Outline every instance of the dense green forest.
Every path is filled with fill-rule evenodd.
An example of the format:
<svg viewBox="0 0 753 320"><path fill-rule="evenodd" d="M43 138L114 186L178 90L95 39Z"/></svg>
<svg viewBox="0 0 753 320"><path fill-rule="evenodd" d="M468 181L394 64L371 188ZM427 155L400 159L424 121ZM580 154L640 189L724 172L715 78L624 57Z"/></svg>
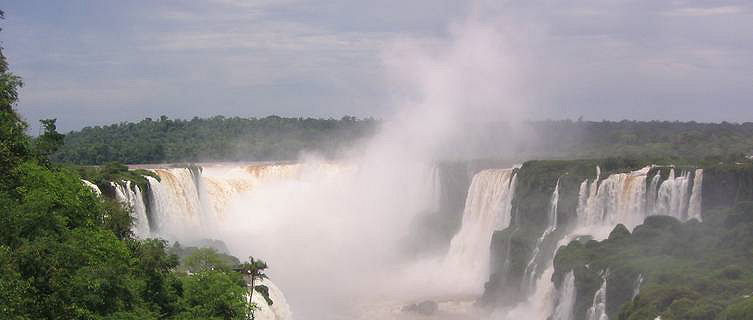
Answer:
<svg viewBox="0 0 753 320"><path fill-rule="evenodd" d="M629 320L652 319L657 315L666 320L704 320L709 319L740 320L753 318L753 274L750 267L753 261L753 202L740 202L735 208L719 210L706 215L713 218L700 222L693 220L683 223L669 216L650 216L630 233L622 224L616 227L607 240L583 242L575 241L558 251L555 261L557 272L555 279L560 282L565 273L574 270L578 289L576 310L577 318L583 318L585 311L592 303L594 293L602 283L603 276L607 278L607 311L611 319ZM635 290L639 283L640 291Z"/></svg>
<svg viewBox="0 0 753 320"><path fill-rule="evenodd" d="M753 122L737 123L713 123L654 121L584 121L558 120L556 121L535 121L514 125L499 123L492 123L475 130L473 136L479 139L480 150L500 150L497 154L481 154L482 157L503 157L511 153L517 156L518 162L534 159L598 159L606 157L617 157L649 160L656 163L697 164L705 160L753 155Z"/></svg>
<svg viewBox="0 0 753 320"><path fill-rule="evenodd" d="M555 271L553 281L560 285L565 274L574 271L576 288L575 318L582 319L593 302L595 293L606 278L606 310L610 319L631 320L660 318L667 320L730 320L753 319L753 273L750 267L753 260L753 161L743 161L705 167L703 179L703 221L693 220L682 222L670 216L649 216L631 231L621 224L616 226L606 240L595 241L585 237L572 242L558 250L554 261Z"/></svg>
<svg viewBox="0 0 753 320"><path fill-rule="evenodd" d="M51 156L54 161L77 164L101 164L113 161L124 163L167 163L174 162L260 160L296 160L302 151L313 151L330 157L362 141L377 130L381 122L373 119L358 119L346 116L341 119L284 118L275 116L262 118L216 117L207 119L173 120L163 117L158 120L146 119L136 123L126 122L105 126L89 127L66 134L64 146ZM510 153L515 154L520 160L557 158L565 159L601 158L605 156L641 158L668 163L695 163L712 158L753 154L753 124L677 122L605 121L600 122L563 120L526 122L513 128L510 124L497 122L469 129L472 135L467 144L478 145L463 156L470 158L510 157ZM511 146L506 145L511 140L516 142Z"/></svg>
<svg viewBox="0 0 753 320"><path fill-rule="evenodd" d="M82 184L78 173L49 161L48 156L58 148L63 139L56 131L54 120L43 121L44 133L34 139L25 133L27 126L14 109L22 83L20 78L9 72L7 61L0 50L0 209L0 319L24 320L30 319L246 319L255 306L247 302L247 284L241 273L262 278L266 264L254 259L240 265L238 260L210 249L171 247L164 241L156 239L136 240L131 233L131 212L119 204L99 196Z"/></svg>
<svg viewBox="0 0 753 320"><path fill-rule="evenodd" d="M347 116L340 119L286 118L271 116L263 118L229 118L218 116L206 119L173 120L163 116L158 120L146 119L136 123L125 122L106 126L89 127L65 135L65 146L51 157L58 162L81 164L100 164L112 161L124 163L151 163L248 160L256 161L273 160L295 160L303 151L314 151L330 157L366 136L371 135L379 123L372 119L358 119Z"/></svg>

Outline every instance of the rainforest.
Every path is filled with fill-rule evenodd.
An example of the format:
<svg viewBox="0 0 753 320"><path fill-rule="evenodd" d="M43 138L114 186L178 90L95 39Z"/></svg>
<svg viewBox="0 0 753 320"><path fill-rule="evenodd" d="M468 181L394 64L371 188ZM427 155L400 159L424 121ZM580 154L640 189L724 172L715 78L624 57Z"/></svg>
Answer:
<svg viewBox="0 0 753 320"><path fill-rule="evenodd" d="M702 5L637 1L551 3L429 2L373 4L311 1L257 2L208 0L192 2L71 2L52 4L34 1L3 5L0 69L0 319L175 320L203 319L312 320L348 319L379 320L753 320L753 97L749 88L752 6L730 1Z"/></svg>

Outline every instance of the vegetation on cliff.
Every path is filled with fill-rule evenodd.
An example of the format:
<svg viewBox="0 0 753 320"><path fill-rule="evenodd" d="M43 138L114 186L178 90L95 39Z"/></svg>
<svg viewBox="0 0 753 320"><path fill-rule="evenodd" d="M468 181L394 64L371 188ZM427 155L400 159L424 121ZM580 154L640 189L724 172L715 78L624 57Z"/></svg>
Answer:
<svg viewBox="0 0 753 320"><path fill-rule="evenodd" d="M607 311L611 319L631 320L656 318L696 320L707 319L749 319L753 317L752 301L750 297L753 292L753 272L749 267L753 261L753 202L740 202L734 208L720 209L705 214L706 219L702 223L695 220L682 223L668 216L650 216L631 233L621 225L615 228L608 240L583 242L574 241L556 253L554 283L559 283L566 272L574 269L577 289L576 319L582 319L604 277L607 279Z"/></svg>
<svg viewBox="0 0 753 320"><path fill-rule="evenodd" d="M491 246L492 256L492 273L484 291L483 303L490 304L502 302L513 304L525 298L525 292L521 292L521 282L537 241L549 223L548 216L551 196L559 180L559 196L556 225L559 227L544 240L540 255L536 261L538 268L534 271L541 272L546 260L554 254L557 239L562 238L562 234L575 219L580 184L586 179L596 179L596 167L601 168L602 179L613 173L629 172L645 166L651 162L645 159L611 158L594 160L542 160L525 162L518 171L517 184L513 201L513 215L510 227L501 231L496 231L493 235Z"/></svg>

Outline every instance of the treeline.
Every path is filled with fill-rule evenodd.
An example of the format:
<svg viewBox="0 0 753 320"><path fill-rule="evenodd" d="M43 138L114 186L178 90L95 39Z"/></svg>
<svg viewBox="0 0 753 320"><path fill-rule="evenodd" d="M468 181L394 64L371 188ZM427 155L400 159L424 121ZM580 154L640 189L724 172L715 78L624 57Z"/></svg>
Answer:
<svg viewBox="0 0 753 320"><path fill-rule="evenodd" d="M681 164L686 162L697 163L714 158L748 156L753 154L753 122L746 122L741 124L724 122L717 123L651 121L589 122L583 121L550 121L532 124L538 136L537 147L567 158L585 158L626 157L663 160L667 163Z"/></svg>
<svg viewBox="0 0 753 320"><path fill-rule="evenodd" d="M52 156L53 161L78 164L100 164L114 161L131 164L136 163L167 163L176 162L296 160L301 152L313 151L325 156L332 156L375 131L379 122L370 118L363 119L347 116L338 119L289 118L270 116L262 118L248 118L215 116L207 119L195 118L190 120L170 119L163 116L157 120L147 118L138 122L125 122L104 126L89 127L66 134L64 147Z"/></svg>
<svg viewBox="0 0 753 320"><path fill-rule="evenodd" d="M261 118L229 118L218 116L206 119L172 120L163 116L158 120L146 119L136 123L126 122L105 126L89 127L66 134L64 146L52 156L53 161L77 164L101 164L113 161L124 163L169 163L174 162L296 160L302 151L312 151L331 157L374 133L381 123L377 120L346 117L339 119L287 118L272 116ZM448 156L470 158L508 158L514 154L521 161L533 159L565 159L619 157L641 158L666 163L698 163L732 157L740 158L753 154L753 123L710 123L651 121L547 121L528 122L514 126L508 123L495 122L482 126L469 126L466 137L458 141L449 141L446 147Z"/></svg>
<svg viewBox="0 0 753 320"><path fill-rule="evenodd" d="M466 130L468 137L462 146L472 150L473 157L494 158L507 158L514 157L519 162L535 159L594 159L610 157L645 159L658 163L697 164L704 160L739 158L753 154L753 123L714 123L651 121L594 121L549 120L526 122L521 124L493 123Z"/></svg>

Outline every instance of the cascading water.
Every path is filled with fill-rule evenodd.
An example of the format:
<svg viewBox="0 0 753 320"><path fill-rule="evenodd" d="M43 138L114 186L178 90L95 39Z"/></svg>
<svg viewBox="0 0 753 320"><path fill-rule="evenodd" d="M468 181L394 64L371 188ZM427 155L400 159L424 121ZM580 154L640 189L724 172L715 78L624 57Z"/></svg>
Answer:
<svg viewBox="0 0 753 320"><path fill-rule="evenodd" d="M695 171L692 191L691 192L690 200L688 211L688 219L696 219L702 222L702 206L701 199L702 201L701 193L702 195L703 173L703 169L696 169Z"/></svg>
<svg viewBox="0 0 753 320"><path fill-rule="evenodd" d="M633 292L632 299L635 299L638 295L640 293L640 289L642 284L644 280L644 278L642 274L639 274L635 282L635 286Z"/></svg>
<svg viewBox="0 0 753 320"><path fill-rule="evenodd" d="M585 180L580 185L578 203L576 210L577 218L575 224L557 243L557 247L567 244L578 236L587 235L591 236L596 240L603 240L616 225L620 223L632 228L641 223L648 214L666 212L683 221L692 218L701 219L701 192L703 173L702 169L696 169L691 191L689 187L690 173L675 177L673 168L665 181L661 181L661 176L657 173L647 185L648 174L653 167L649 166L632 172L613 174L601 181L601 169L597 167L597 175L593 181ZM532 258L526 269L526 275L523 279L524 288L530 288L533 283L536 288L530 293L528 301L507 312L503 319L514 319L518 316L549 309L553 316L561 308L559 303L551 310L552 302L555 298L553 284L547 279L531 280L536 259ZM606 280L594 298L594 312L590 313L588 320L606 320ZM553 257L551 257L541 277L551 276L553 269ZM540 237L532 256L538 255L540 245L542 241ZM559 296L563 294L564 284L560 289Z"/></svg>
<svg viewBox="0 0 753 320"><path fill-rule="evenodd" d="M260 308L254 313L254 318L258 320L279 320L292 319L292 314L290 310L285 297L280 289L275 284L268 280L264 279L256 285L262 285L267 286L270 299L273 301L272 305L269 305L265 299L261 295L255 292L252 296L251 302L255 303Z"/></svg>
<svg viewBox="0 0 753 320"><path fill-rule="evenodd" d="M101 195L102 193L98 186L90 181L84 180L83 179L81 180L83 184L93 190L97 195Z"/></svg>
<svg viewBox="0 0 753 320"><path fill-rule="evenodd" d="M128 206L132 211L134 222L132 229L134 235L138 238L147 238L150 234L150 227L142 192L138 186L130 181L121 181L120 183L110 182L115 191L116 200Z"/></svg>
<svg viewBox="0 0 753 320"><path fill-rule="evenodd" d="M576 229L606 227L608 229L619 223L625 224L632 227L642 222L646 215L646 179L651 166L628 173L613 174L600 182L598 177L589 185L586 180L581 185L579 204L577 211L577 225ZM596 172L600 173L598 167ZM587 186L588 191L584 190ZM588 197L583 199L584 195Z"/></svg>
<svg viewBox="0 0 753 320"><path fill-rule="evenodd" d="M525 270L523 280L521 287L526 292L530 292L535 289L536 279L536 273L538 265L537 261L541 252L542 246L547 237L548 236L557 229L557 214L559 199L559 191L560 181L558 179L550 200L548 219L548 226L538 239Z"/></svg>
<svg viewBox="0 0 753 320"><path fill-rule="evenodd" d="M599 183L599 177L589 184L587 179L582 183L580 188L577 213L578 217L576 232L593 236L597 239L603 239L614 226L619 223L625 224L628 228L632 228L641 223L648 214L664 214L672 216L682 221L694 218L701 219L701 192L703 173L702 169L696 169L693 181L693 187L690 191L690 171L680 176L675 176L675 168L670 169L669 177L663 181L658 173L654 175L646 188L648 175L653 167L649 166L629 173L613 174ZM597 166L597 173L601 172Z"/></svg>
<svg viewBox="0 0 753 320"><path fill-rule="evenodd" d="M555 307L550 320L572 320L576 297L575 276L572 270L566 274L559 289L559 295L556 302Z"/></svg>
<svg viewBox="0 0 753 320"><path fill-rule="evenodd" d="M606 295L607 277L605 273L604 279L600 288L596 292L594 296L592 305L587 311L586 320L608 320L606 309Z"/></svg>
<svg viewBox="0 0 753 320"><path fill-rule="evenodd" d="M152 197L152 211L154 224L152 231L160 236L170 240L189 239L195 235L195 231L210 223L210 219L205 219L197 186L197 178L188 168L173 168L169 169L154 169L153 171L160 177L159 181L152 177L147 177Z"/></svg>
<svg viewBox="0 0 753 320"><path fill-rule="evenodd" d="M303 167L299 164L270 164L268 165L228 166L205 166L202 172L200 182L199 182L202 201L202 209L215 220L223 220L225 212L233 200L240 194L250 192L259 187L296 179L301 175ZM333 168L321 168L325 171Z"/></svg>
<svg viewBox="0 0 753 320"><path fill-rule="evenodd" d="M304 172L299 164L271 164L269 165L240 165L236 166L216 165L205 166L199 174L186 168L152 169L161 179L146 176L150 187L153 219L156 223L152 231L154 235L164 238L186 242L215 237L222 238L215 230L216 226L222 222L226 210L233 202L263 186L267 188L275 184L299 180ZM258 293L251 298L261 309L255 313L256 319L271 320L292 319L291 312L285 297L277 286L267 279L262 284L269 287L270 297L274 303L270 306ZM336 166L322 165L324 171L335 171L340 169Z"/></svg>
<svg viewBox="0 0 753 320"><path fill-rule="evenodd" d="M675 176L675 170L674 168L670 170L669 177L659 186L656 205L652 214L657 214L668 215L684 221L687 217L689 196L690 172L687 172L679 176Z"/></svg>
<svg viewBox="0 0 753 320"><path fill-rule="evenodd" d="M468 292L476 294L483 289L483 284L489 275L490 253L489 248L493 231L506 228L509 224L511 217L511 204L515 188L516 178L514 169L487 169L474 175L467 196L461 228L451 241L450 248L444 262L445 270L463 270L462 274L466 275L458 284Z"/></svg>

